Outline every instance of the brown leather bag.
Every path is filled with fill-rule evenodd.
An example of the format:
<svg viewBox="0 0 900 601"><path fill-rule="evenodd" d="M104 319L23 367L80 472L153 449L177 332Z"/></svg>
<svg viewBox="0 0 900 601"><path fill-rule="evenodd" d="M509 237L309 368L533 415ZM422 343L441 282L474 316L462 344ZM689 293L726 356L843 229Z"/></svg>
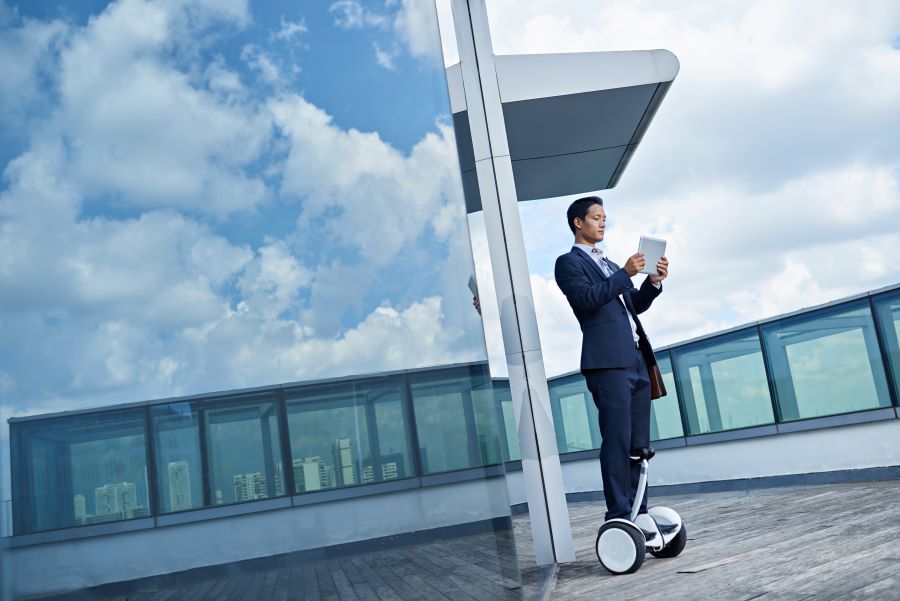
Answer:
<svg viewBox="0 0 900 601"><path fill-rule="evenodd" d="M654 364L648 366L648 374L650 382L651 393L650 398L654 400L666 395L667 393L661 373L658 365L654 363Z"/></svg>
<svg viewBox="0 0 900 601"><path fill-rule="evenodd" d="M645 333L641 329L640 349L644 357L650 383L651 392L650 399L654 400L667 395L667 392L662 377L661 372L656 361L650 342Z"/></svg>

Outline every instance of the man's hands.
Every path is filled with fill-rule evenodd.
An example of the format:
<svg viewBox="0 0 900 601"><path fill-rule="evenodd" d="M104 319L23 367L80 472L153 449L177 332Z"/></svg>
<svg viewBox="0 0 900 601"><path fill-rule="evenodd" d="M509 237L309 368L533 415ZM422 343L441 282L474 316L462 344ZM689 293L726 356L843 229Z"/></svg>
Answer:
<svg viewBox="0 0 900 601"><path fill-rule="evenodd" d="M649 278L652 284L658 284L667 277L668 273L668 259L663 255L658 262L656 267L659 275L650 275Z"/></svg>
<svg viewBox="0 0 900 601"><path fill-rule="evenodd" d="M644 269L646 263L643 252L637 252L628 259L623 268L630 277L634 276ZM656 269L659 275L650 275L649 278L652 284L658 284L664 280L668 274L668 267L669 263L667 258L664 256L657 262Z"/></svg>
<svg viewBox="0 0 900 601"><path fill-rule="evenodd" d="M629 257L623 268L630 277L634 276L644 269L645 263L644 253L639 252Z"/></svg>

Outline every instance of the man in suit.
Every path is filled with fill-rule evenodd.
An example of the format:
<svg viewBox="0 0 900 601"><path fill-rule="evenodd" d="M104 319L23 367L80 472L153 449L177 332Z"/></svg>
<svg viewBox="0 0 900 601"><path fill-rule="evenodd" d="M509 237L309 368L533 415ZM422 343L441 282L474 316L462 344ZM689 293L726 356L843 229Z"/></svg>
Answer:
<svg viewBox="0 0 900 601"><path fill-rule="evenodd" d="M629 458L630 450L649 447L650 391L647 364L656 364L652 349L638 317L662 291L661 282L667 277L668 261L664 256L657 264L657 276L648 276L637 290L630 279L643 269L645 264L643 253L633 254L621 268L604 257L603 251L595 246L604 238L606 217L601 198L594 196L575 200L567 211L568 225L576 236L572 250L556 259L555 279L573 310L583 333L581 369L599 412L599 422L602 439L600 457L604 495L607 506L606 519L629 518L639 479L640 465ZM646 494L639 512L647 513Z"/></svg>

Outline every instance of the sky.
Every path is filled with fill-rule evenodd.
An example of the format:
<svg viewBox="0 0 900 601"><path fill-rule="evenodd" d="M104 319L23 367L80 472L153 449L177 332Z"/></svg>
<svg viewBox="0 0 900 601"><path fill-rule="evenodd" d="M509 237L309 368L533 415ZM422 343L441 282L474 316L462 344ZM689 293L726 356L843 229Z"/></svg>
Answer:
<svg viewBox="0 0 900 601"><path fill-rule="evenodd" d="M671 272L663 293L641 320L656 347L900 282L900 23L900 3L888 1L725 1L721 2L581 1L487 0L494 54L586 52L664 48L676 54L682 67L617 188L602 192L608 220L604 246L611 259L621 264L635 252L642 233L666 239ZM573 197L519 203L546 370L550 375L577 370L581 343L577 323L553 278L554 259L572 245L564 214ZM503 362L496 306L484 308L492 370ZM475 253L480 275L488 269Z"/></svg>
<svg viewBox="0 0 900 601"><path fill-rule="evenodd" d="M477 270L492 374L506 374L478 214L465 219L433 6L426 0L305 2L230 0L86 0L54 3L0 0L0 442L7 449L7 417L292 381L485 359L485 341L466 286L469 272ZM898 282L900 269L900 3L889 1L607 1L488 0L494 49L499 54L668 48L678 56L682 69L617 188L602 193L609 218L605 248L621 264L645 234L667 239L671 269L662 294L642 320L656 347ZM571 197L521 203L520 208L547 372L550 376L578 369L579 329L552 276L554 260L572 245L564 214ZM444 57L452 61L452 37L444 36Z"/></svg>

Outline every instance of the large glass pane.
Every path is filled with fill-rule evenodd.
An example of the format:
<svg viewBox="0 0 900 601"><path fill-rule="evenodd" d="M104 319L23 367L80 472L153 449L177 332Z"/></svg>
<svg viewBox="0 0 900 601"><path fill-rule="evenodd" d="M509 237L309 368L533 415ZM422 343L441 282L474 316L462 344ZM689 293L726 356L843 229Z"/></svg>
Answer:
<svg viewBox="0 0 900 601"><path fill-rule="evenodd" d="M672 351L678 376L681 382L689 434L699 434L774 423L771 401L759 339L755 331L747 331L715 338Z"/></svg>
<svg viewBox="0 0 900 601"><path fill-rule="evenodd" d="M151 406L151 418L158 486L158 505L160 513L176 512L205 506L203 491L203 475L201 461L201 447L199 427L199 415L193 405L188 402Z"/></svg>
<svg viewBox="0 0 900 601"><path fill-rule="evenodd" d="M147 464L144 409L137 409L21 422L14 425L13 463L16 467L18 475L13 501L15 533L25 533L146 517L150 515L147 474Z"/></svg>
<svg viewBox="0 0 900 601"><path fill-rule="evenodd" d="M322 489L351 486L407 477L414 474L408 431L408 419L402 399L402 378L380 381L338 382L326 385L288 390L285 394L287 409L295 493L311 492Z"/></svg>
<svg viewBox="0 0 900 601"><path fill-rule="evenodd" d="M409 477L415 474L411 451L410 424L406 403L402 399L399 381L396 386L377 390L372 398L374 402L366 407L374 407L375 421L374 431L377 435L377 452L372 452L372 464L364 464L363 483ZM374 475L370 478L367 474L370 469Z"/></svg>
<svg viewBox="0 0 900 601"><path fill-rule="evenodd" d="M392 544L429 545L430 532L443 538L479 531L479 552L494 575L494 589L475 596L503 596L519 575L496 566L514 566L510 512L503 469L471 470L445 478L414 479L426 473L500 464L507 445L489 383L484 332L468 281L476 273L435 8L431 2L349 2L101 0L75 3L58 0L0 10L2 56L33 57L22 71L24 96L1 94L0 127L0 316L0 441L6 440L6 416L27 417L29 432L52 431L48 413L67 412L119 412L135 401L146 420L133 436L120 422L61 430L52 439L33 438L12 480L25 529L94 525L76 532L78 553L63 545L42 545L31 565L50 565L64 553L72 567L45 578L23 577L14 597L38 597L74 582L65 574L79 573L84 587L245 559L300 552L298 562L311 565L336 545L390 539ZM152 508L158 519L131 524L122 548L146 549L138 563L104 549L102 534L127 528L95 522L136 517ZM298 589L326 598L316 578L300 570ZM0 475L10 473L9 445L0 445ZM11 498L10 478L0 478L0 505ZM406 375L438 373L446 388L431 388L431 377ZM132 467L131 446L148 457ZM107 499L98 511L96 488Z"/></svg>
<svg viewBox="0 0 900 601"><path fill-rule="evenodd" d="M206 442L209 467L208 479L213 504L218 505L244 502L280 496L285 494L283 464L279 441L279 417L273 392L236 399L217 399L215 405L202 408L206 429Z"/></svg>
<svg viewBox="0 0 900 601"><path fill-rule="evenodd" d="M411 390L423 473L436 473L486 465L481 448L473 398L474 391L491 388L487 365L461 370L454 370L429 374L416 373L411 376Z"/></svg>
<svg viewBox="0 0 900 601"><path fill-rule="evenodd" d="M896 396L900 397L900 290L895 290L873 298L884 346L882 350L887 356L891 367Z"/></svg>
<svg viewBox="0 0 900 601"><path fill-rule="evenodd" d="M578 374L549 381L548 383L559 452L563 453L600 448L598 413L582 375Z"/></svg>
<svg viewBox="0 0 900 601"><path fill-rule="evenodd" d="M764 325L762 329L776 390L777 398L782 420L787 421L890 406L890 398L872 315L867 300Z"/></svg>
<svg viewBox="0 0 900 601"><path fill-rule="evenodd" d="M665 385L667 394L651 402L651 441L680 437L684 435L674 376L671 361L667 352L663 355L657 355L656 359Z"/></svg>

